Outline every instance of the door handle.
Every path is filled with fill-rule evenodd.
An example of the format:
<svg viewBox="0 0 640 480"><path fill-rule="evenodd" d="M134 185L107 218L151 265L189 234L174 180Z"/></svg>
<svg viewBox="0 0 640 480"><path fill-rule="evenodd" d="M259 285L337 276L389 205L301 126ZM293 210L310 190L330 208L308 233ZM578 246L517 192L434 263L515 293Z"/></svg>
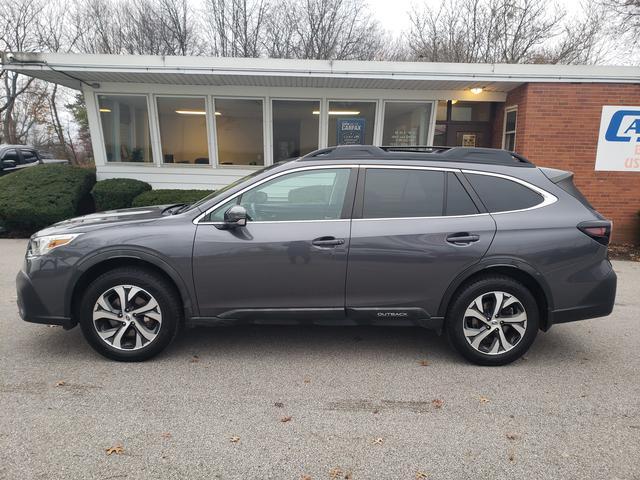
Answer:
<svg viewBox="0 0 640 480"><path fill-rule="evenodd" d="M474 234L470 234L465 232L466 233L459 233L451 234L446 237L446 241L455 245L463 245L472 243L476 242L480 239L479 235Z"/></svg>
<svg viewBox="0 0 640 480"><path fill-rule="evenodd" d="M342 239L338 239L334 237L330 236L320 237L311 241L312 245L320 247L332 247L344 244L346 240Z"/></svg>

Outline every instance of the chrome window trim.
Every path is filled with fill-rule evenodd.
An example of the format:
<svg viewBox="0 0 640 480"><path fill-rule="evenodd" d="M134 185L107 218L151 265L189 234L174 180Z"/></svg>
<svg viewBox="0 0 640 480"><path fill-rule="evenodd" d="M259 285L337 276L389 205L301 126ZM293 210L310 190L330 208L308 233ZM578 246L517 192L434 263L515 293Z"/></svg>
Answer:
<svg viewBox="0 0 640 480"><path fill-rule="evenodd" d="M450 215L430 216L408 217L391 217L369 218L355 218L351 221L375 221L404 220L415 220L438 219L465 218L470 217L475 217L486 216L491 215L486 212L482 213L463 215Z"/></svg>
<svg viewBox="0 0 640 480"><path fill-rule="evenodd" d="M346 168L350 169L359 167L359 165L351 164L346 165L320 165L299 167L286 170L272 175L264 179L254 183L248 186L232 195L217 203L195 218L192 223L204 225L221 225L221 222L201 222L200 220L225 203L236 198L251 189L269 181L291 173L309 170L323 170L341 168ZM280 221L252 221L251 224L262 223L281 223L304 222L318 222L351 220L349 219L328 219L326 220L302 220Z"/></svg>
<svg viewBox="0 0 640 480"><path fill-rule="evenodd" d="M556 202L559 199L554 195L530 183L520 179L506 175L492 172L486 172L462 169L462 173L467 174L473 174L498 177L507 180L512 181L532 190L543 197L543 201L531 207L521 209L500 211L498 212L487 212L493 215L498 215L505 214L528 211L548 206Z"/></svg>

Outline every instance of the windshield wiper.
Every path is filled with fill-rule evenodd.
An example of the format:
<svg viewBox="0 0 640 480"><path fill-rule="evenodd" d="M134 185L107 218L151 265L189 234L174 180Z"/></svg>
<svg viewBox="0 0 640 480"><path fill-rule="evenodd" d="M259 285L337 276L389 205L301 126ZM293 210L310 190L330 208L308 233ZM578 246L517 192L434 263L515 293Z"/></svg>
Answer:
<svg viewBox="0 0 640 480"><path fill-rule="evenodd" d="M177 213L173 210L175 209L179 210L183 208L183 207L188 204L182 203L177 203L179 204L174 204L169 206L164 209L163 209L162 213L163 215L169 213L169 214L173 214Z"/></svg>

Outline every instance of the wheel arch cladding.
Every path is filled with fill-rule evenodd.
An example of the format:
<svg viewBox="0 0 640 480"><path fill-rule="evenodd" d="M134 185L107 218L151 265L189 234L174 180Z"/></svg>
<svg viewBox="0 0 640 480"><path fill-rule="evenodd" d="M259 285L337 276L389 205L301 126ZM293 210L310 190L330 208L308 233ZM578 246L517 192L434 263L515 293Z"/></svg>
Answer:
<svg viewBox="0 0 640 480"><path fill-rule="evenodd" d="M481 266L455 279L447 290L441 302L438 314L445 317L456 292L468 284L483 276L494 274L502 275L512 278L521 283L530 290L538 305L540 318L540 328L544 331L548 330L549 326L549 312L552 306L550 293L547 286L546 289L542 280L538 278L534 274L514 265L496 264L498 265Z"/></svg>
<svg viewBox="0 0 640 480"><path fill-rule="evenodd" d="M182 307L186 318L192 316L192 303L189 294L186 289L177 273L173 272L170 273L169 267L164 268L156 263L143 258L124 255L109 257L93 263L84 270L77 276L73 285L73 289L68 296L67 306L75 325L79 319L77 309L80 303L82 295L90 283L104 273L120 267L137 267L154 273L164 279L177 291L182 303Z"/></svg>

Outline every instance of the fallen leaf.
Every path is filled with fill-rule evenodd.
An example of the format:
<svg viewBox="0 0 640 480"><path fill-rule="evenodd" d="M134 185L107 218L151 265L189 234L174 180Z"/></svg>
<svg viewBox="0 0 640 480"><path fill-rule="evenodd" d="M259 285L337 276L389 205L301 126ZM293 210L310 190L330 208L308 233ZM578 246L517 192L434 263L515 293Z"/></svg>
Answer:
<svg viewBox="0 0 640 480"><path fill-rule="evenodd" d="M304 474L302 475L300 480L312 480L312 477L309 475Z"/></svg>
<svg viewBox="0 0 640 480"><path fill-rule="evenodd" d="M374 444L383 444L384 441L382 437L378 437L377 439L376 437L373 441Z"/></svg>
<svg viewBox="0 0 640 480"><path fill-rule="evenodd" d="M234 436L230 438L230 442L233 443L239 443L240 439L240 437Z"/></svg>
<svg viewBox="0 0 640 480"><path fill-rule="evenodd" d="M199 361L199 356L197 355L192 355L194 356L190 359L190 363L198 363Z"/></svg>
<svg viewBox="0 0 640 480"><path fill-rule="evenodd" d="M480 403L489 403L490 400L487 397L481 396L478 398L480 399Z"/></svg>
<svg viewBox="0 0 640 480"><path fill-rule="evenodd" d="M426 360L421 360L419 363L420 366L429 366L429 362Z"/></svg>
<svg viewBox="0 0 640 480"><path fill-rule="evenodd" d="M167 432L163 432L161 435L162 438L168 439L172 437L171 433Z"/></svg>
<svg viewBox="0 0 640 480"><path fill-rule="evenodd" d="M343 470L338 467L334 467L336 468L331 469L329 473L330 477L332 480L336 480L342 477L343 475Z"/></svg>
<svg viewBox="0 0 640 480"><path fill-rule="evenodd" d="M514 433L507 433L506 436L507 439L512 440L516 440L518 437L518 435Z"/></svg>
<svg viewBox="0 0 640 480"><path fill-rule="evenodd" d="M56 383L56 387L66 386L66 382L62 380L61 380L57 382Z"/></svg>
<svg viewBox="0 0 640 480"><path fill-rule="evenodd" d="M305 380L303 380L305 384L307 384L311 383L311 379L307 377L305 378L303 379Z"/></svg>
<svg viewBox="0 0 640 480"><path fill-rule="evenodd" d="M284 423L288 422L292 420L292 417L290 416L284 416L279 420L283 423Z"/></svg>
<svg viewBox="0 0 640 480"><path fill-rule="evenodd" d="M509 455L509 461L513 462L515 460L515 456L513 452L510 452Z"/></svg>
<svg viewBox="0 0 640 480"><path fill-rule="evenodd" d="M378 409L374 409L372 413L374 414L378 414L379 412L379 410Z"/></svg>
<svg viewBox="0 0 640 480"><path fill-rule="evenodd" d="M105 449L107 455L117 454L119 455L123 453L124 453L124 449L122 445L115 445L115 446Z"/></svg>
<svg viewBox="0 0 640 480"><path fill-rule="evenodd" d="M275 407L280 408L284 408L284 403L280 402L275 402L274 405Z"/></svg>
<svg viewBox="0 0 640 480"><path fill-rule="evenodd" d="M425 472L421 471L417 471L416 474L416 480L424 480L428 478L428 476Z"/></svg>
<svg viewBox="0 0 640 480"><path fill-rule="evenodd" d="M344 478L346 480L352 480L352 474L349 470L349 472L345 473Z"/></svg>
<svg viewBox="0 0 640 480"><path fill-rule="evenodd" d="M431 402L433 406L433 407L437 409L442 408L443 404L444 406L444 401L440 399L435 399Z"/></svg>

